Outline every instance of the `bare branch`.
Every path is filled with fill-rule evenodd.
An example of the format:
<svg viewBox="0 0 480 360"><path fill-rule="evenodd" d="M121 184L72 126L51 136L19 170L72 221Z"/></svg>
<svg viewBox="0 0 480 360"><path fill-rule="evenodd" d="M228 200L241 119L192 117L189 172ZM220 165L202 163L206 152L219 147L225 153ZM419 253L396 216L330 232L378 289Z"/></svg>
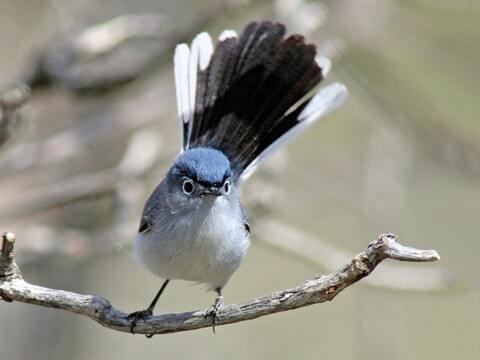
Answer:
<svg viewBox="0 0 480 360"><path fill-rule="evenodd" d="M294 309L331 300L343 290L370 274L380 262L388 258L404 261L416 261L427 262L441 259L435 250L420 250L403 246L397 242L396 236L392 234L383 234L369 245L366 250L354 257L350 262L331 274L318 277L293 288L281 290L246 302L222 307L217 316L217 325L224 325L252 319L275 313ZM130 332L130 323L127 318L127 314L113 307L108 300L100 296L86 295L32 285L23 280L20 273L13 260L13 246L14 236L10 233L5 233L2 238L2 253L0 257L0 268L5 269L0 275L0 297L9 301L15 301L62 309L86 316L108 328L119 331ZM161 334L192 330L212 326L211 318L205 317L205 309L200 311L154 316L139 322L135 328L135 333L144 334Z"/></svg>

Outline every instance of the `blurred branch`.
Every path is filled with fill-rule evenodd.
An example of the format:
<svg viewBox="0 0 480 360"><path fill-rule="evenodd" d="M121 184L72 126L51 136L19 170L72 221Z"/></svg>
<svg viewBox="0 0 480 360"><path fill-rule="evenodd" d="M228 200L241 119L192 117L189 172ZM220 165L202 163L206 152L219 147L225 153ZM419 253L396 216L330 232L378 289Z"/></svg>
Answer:
<svg viewBox="0 0 480 360"><path fill-rule="evenodd" d="M77 176L70 181L63 181L37 189L26 196L23 201L17 198L15 207L8 206L4 208L0 205L0 212L2 220L20 218L27 214L41 211L100 195L115 194L116 200L114 224L110 229L93 232L43 226L34 226L26 228L23 232L26 241L22 243L22 250L21 257L17 260L23 266L52 257L71 257L70 261L80 261L100 252L112 249L112 244L118 244L130 236L137 225L138 204L143 200L144 194L143 176L160 162L165 157L159 155L162 149L161 135L149 129L143 129L136 132L132 135L124 155L116 167L95 173Z"/></svg>
<svg viewBox="0 0 480 360"><path fill-rule="evenodd" d="M125 181L140 178L162 159L158 159L158 155L161 148L161 139L159 134L153 134L146 129L134 134L123 158L118 165L113 168L89 174L80 175L35 189L25 193L22 198L17 199L13 208L10 203L0 204L0 212L3 221L17 218L21 216L62 206L75 201L115 192L118 185Z"/></svg>
<svg viewBox="0 0 480 360"><path fill-rule="evenodd" d="M79 156L84 156L89 153L83 150L95 144L108 142L137 130L165 116L166 101L159 91L150 91L144 96L123 101L118 104L112 105L101 111L97 111L80 118L76 122L81 124L73 128L69 128L59 132L42 141L26 144L21 144L0 159L0 166L2 170L0 177L11 176L26 170L32 171L36 166L41 168L59 164L63 166L63 162Z"/></svg>
<svg viewBox="0 0 480 360"><path fill-rule="evenodd" d="M75 41L71 44L73 53L75 58L85 58L85 59L98 57L108 53L114 50L126 42L134 39L138 37L160 37L168 28L169 23L166 16L159 14L143 14L135 15L131 14L117 17L106 22L88 28L82 32L74 39Z"/></svg>
<svg viewBox="0 0 480 360"><path fill-rule="evenodd" d="M33 213L59 207L80 199L93 198L114 191L116 184L119 180L120 175L115 168L89 174L78 175L70 179L64 180L25 192L22 197L17 199L15 205L5 203L0 206L0 213L3 221L14 219L22 215L29 215Z"/></svg>
<svg viewBox="0 0 480 360"><path fill-rule="evenodd" d="M23 75L23 80L33 87L55 83L59 83L73 91L100 90L107 90L115 86L123 84L134 79L150 67L153 62L161 56L169 45L169 41L171 24L166 17L159 14L143 14L138 15L124 15L90 27L73 36L59 36L50 43L42 53L35 64L31 65Z"/></svg>
<svg viewBox="0 0 480 360"><path fill-rule="evenodd" d="M0 148L10 139L15 129L18 128L21 119L18 113L18 109L25 104L30 95L30 91L28 87L24 85L18 85L8 89L0 94Z"/></svg>
<svg viewBox="0 0 480 360"><path fill-rule="evenodd" d="M357 255L348 263L335 272L307 281L296 287L282 290L242 303L222 307L217 315L217 326L249 320L275 313L333 300L340 292L367 276L384 260L388 258L403 261L423 262L436 261L441 259L435 250L420 250L400 245L393 234L383 234L368 246L366 250ZM14 246L15 236L11 233L5 233L2 238L2 252L0 256L0 297L7 301L14 301L61 309L88 317L105 327L122 332L130 332L130 323L125 313L113 307L108 300L100 296L84 295L66 291L37 286L24 281L14 259ZM150 335L192 330L212 326L212 322L205 311L200 311L153 316L139 322L134 329L135 333Z"/></svg>
<svg viewBox="0 0 480 360"><path fill-rule="evenodd" d="M150 69L158 62L163 61L164 54L179 42L191 37L201 29L206 27L215 19L229 11L237 9L248 4L250 0L236 1L224 0L201 15L195 17L195 21L189 21L188 26L180 27L164 15L160 14L127 14L90 27L72 36L60 36L52 41L41 54L35 63L30 65L26 72L22 76L22 80L33 87L47 85L53 83L59 83L73 91L80 92L107 90L135 79Z"/></svg>

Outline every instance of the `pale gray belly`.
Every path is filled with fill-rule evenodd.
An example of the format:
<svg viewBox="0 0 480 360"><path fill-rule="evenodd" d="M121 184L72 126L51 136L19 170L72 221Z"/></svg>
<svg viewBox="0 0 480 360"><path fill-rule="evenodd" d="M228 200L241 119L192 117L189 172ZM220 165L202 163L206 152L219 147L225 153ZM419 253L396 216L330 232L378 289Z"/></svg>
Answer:
<svg viewBox="0 0 480 360"><path fill-rule="evenodd" d="M138 235L134 243L134 251L137 259L151 271L161 277L171 279L180 279L208 284L211 289L223 287L233 273L239 266L248 249L250 242L250 237L245 228L243 214L237 211L226 211L226 203L219 202L216 206L212 207L207 216L200 214L191 219L187 224L174 224L167 229L153 229L147 233Z"/></svg>

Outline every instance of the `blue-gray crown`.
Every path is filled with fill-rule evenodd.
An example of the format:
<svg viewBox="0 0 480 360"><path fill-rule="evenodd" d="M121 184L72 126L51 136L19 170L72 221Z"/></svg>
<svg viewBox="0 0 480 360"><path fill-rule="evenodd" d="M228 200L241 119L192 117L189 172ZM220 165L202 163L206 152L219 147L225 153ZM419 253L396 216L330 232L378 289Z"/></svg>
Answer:
<svg viewBox="0 0 480 360"><path fill-rule="evenodd" d="M224 181L232 175L232 172L230 166L230 162L226 156L221 151L211 148L198 147L198 148L189 149L180 155L173 166L172 171L175 175L182 176L186 176L196 182L210 186L217 186L223 184Z"/></svg>

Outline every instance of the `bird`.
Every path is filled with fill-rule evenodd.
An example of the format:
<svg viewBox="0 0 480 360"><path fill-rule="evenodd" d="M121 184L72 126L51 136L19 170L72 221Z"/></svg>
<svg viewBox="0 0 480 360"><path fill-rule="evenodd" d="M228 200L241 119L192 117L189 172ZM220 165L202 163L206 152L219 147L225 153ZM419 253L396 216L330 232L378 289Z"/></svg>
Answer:
<svg viewBox="0 0 480 360"><path fill-rule="evenodd" d="M137 261L164 281L147 309L131 313L128 317L133 332L137 322L153 315L155 305L171 280L185 280L207 285L208 289L216 292L215 302L204 314L212 318L214 332L219 310L224 304L223 289L246 255L250 244L250 227L245 210L240 199L242 184L266 158L322 117L339 107L346 99L348 93L344 84L334 83L319 90L318 86L328 73L331 64L328 59L318 56L315 45L306 43L304 36L297 34L287 36L285 24L264 20L249 22L239 36L234 30L226 30L221 33L215 46L208 33L202 32L195 36L190 46L184 43L177 45L174 52L174 73L181 143L180 153L164 177L145 203L133 249Z"/></svg>

